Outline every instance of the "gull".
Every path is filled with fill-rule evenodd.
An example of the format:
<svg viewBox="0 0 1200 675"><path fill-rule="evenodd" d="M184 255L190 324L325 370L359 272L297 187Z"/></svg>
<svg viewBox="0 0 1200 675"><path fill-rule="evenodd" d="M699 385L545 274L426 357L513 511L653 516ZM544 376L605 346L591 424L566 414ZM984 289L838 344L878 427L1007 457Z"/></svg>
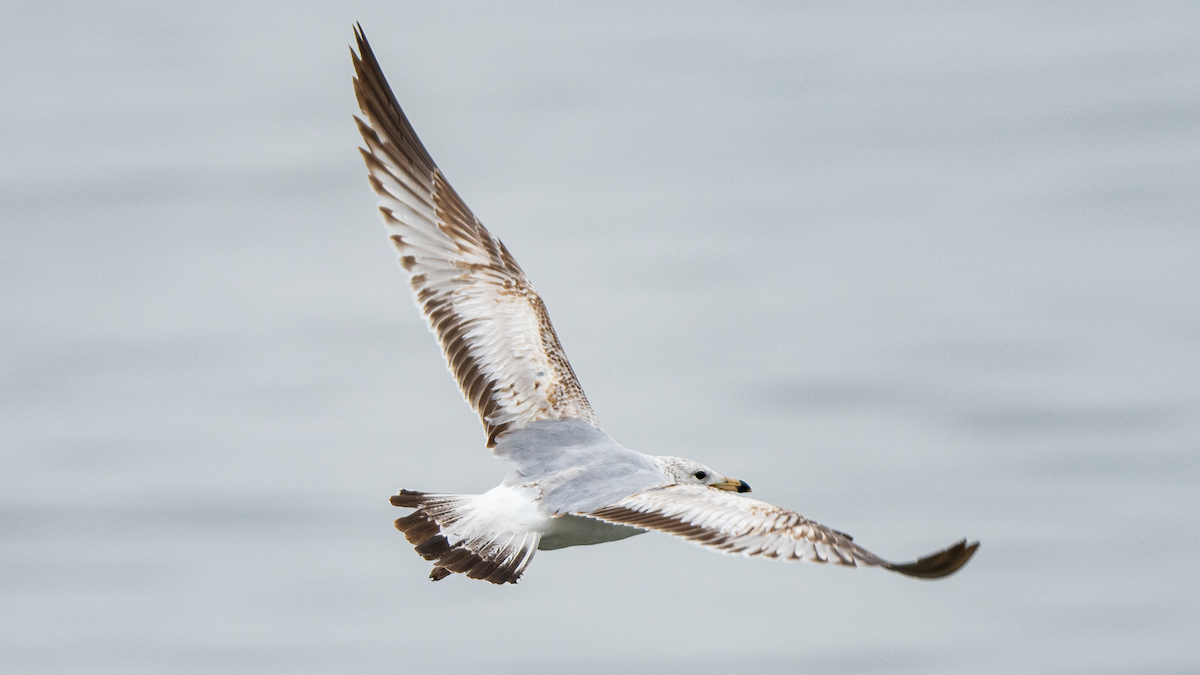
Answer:
<svg viewBox="0 0 1200 675"><path fill-rule="evenodd" d="M413 294L466 400L481 419L491 453L517 466L498 486L481 495L435 493L401 490L389 501L412 512L394 522L419 554L434 565L430 578L436 581L456 573L498 584L518 582L536 552L620 540L652 529L726 553L852 566L874 566L917 578L942 578L962 568L979 545L965 540L909 563L892 563L857 545L850 535L814 522L793 511L746 497L749 485L687 458L647 455L618 445L601 427L553 329L545 306L512 254L473 214L429 155L401 109L362 30L356 25L357 54L352 47L355 95L364 118L354 117L366 147L359 147L389 237L410 277Z"/></svg>

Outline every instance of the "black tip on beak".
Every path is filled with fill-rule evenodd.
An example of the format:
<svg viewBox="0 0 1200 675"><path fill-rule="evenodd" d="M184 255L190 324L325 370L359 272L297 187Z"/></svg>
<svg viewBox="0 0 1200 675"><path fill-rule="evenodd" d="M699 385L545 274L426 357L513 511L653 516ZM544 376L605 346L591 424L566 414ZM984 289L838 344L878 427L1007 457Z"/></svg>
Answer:
<svg viewBox="0 0 1200 675"><path fill-rule="evenodd" d="M751 487L744 481L739 481L737 489L737 493L746 493L751 492Z"/></svg>

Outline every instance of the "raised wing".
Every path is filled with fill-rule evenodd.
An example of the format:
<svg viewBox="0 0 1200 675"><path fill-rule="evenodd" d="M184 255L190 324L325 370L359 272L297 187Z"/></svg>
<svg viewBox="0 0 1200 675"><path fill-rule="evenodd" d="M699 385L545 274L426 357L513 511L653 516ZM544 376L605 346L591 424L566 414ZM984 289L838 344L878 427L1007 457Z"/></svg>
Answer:
<svg viewBox="0 0 1200 675"><path fill-rule="evenodd" d="M414 298L439 341L448 364L467 401L482 419L489 448L503 432L537 420L579 418L594 426L599 425L556 336L544 304L507 248L482 225L451 187L417 137L396 100L359 25L355 31L359 54L353 54L355 94L366 121L355 118L367 148L359 148L368 168L370 183L380 197L379 208L403 267L410 273Z"/></svg>
<svg viewBox="0 0 1200 675"><path fill-rule="evenodd" d="M979 544L961 541L943 550L909 563L896 564L883 559L855 544L850 536L809 520L793 511L725 491L698 485L672 485L637 493L614 504L583 515L609 522L665 532L726 553L853 566L877 566L909 576L924 578L940 578L956 572L971 558Z"/></svg>

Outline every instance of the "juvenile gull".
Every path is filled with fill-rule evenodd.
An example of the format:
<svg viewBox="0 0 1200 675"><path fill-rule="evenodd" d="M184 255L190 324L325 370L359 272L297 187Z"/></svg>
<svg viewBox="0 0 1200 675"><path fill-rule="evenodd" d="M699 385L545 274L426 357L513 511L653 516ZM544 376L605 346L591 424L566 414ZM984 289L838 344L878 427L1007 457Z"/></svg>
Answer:
<svg viewBox="0 0 1200 675"><path fill-rule="evenodd" d="M650 456L622 447L602 430L554 332L544 304L507 248L483 226L445 179L403 114L361 29L357 25L354 89L365 120L354 117L366 147L360 148L387 229L403 268L409 272L415 301L423 313L467 402L480 416L491 452L518 467L500 485L481 495L427 493L401 490L390 503L415 510L394 522L421 556L433 563L433 581L457 573L498 584L517 583L536 551L615 541L652 529L728 553L855 566L876 566L917 578L944 578L964 565L979 545L963 541L910 563L893 564L858 546L850 536L807 519L793 511L743 496L751 487L688 458Z"/></svg>

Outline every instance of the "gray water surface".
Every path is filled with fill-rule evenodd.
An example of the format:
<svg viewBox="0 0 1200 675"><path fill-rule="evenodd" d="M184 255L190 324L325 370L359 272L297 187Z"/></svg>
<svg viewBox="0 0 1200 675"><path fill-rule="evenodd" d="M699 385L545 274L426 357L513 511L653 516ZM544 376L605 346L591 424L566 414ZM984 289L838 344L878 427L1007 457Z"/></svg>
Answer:
<svg viewBox="0 0 1200 675"><path fill-rule="evenodd" d="M732 673L1195 673L1200 662L1200 194L1200 10L1195 3L544 3L11 3L0 6L0 618L0 671L16 673ZM360 20L420 135L459 192L518 258L541 293L594 408L614 438L645 453L689 456L754 485L756 497L799 510L892 559L907 560L969 535L984 545L956 577L926 583L886 573L724 557L660 535L539 554L520 585L502 588L458 578L430 584L427 566L391 527L397 488L478 493L497 483L509 467L491 458L416 309L379 223L356 146L348 43Z"/></svg>

